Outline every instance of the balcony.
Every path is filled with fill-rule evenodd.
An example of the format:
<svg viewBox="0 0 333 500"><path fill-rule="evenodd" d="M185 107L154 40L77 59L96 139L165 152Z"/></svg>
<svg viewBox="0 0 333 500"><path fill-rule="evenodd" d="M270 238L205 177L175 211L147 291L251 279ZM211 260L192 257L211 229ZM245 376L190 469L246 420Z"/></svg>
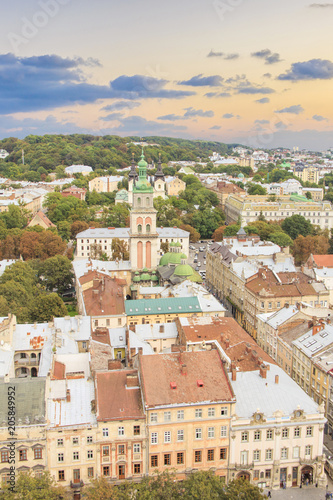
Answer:
<svg viewBox="0 0 333 500"><path fill-rule="evenodd" d="M36 359L31 360L27 358L19 358L14 361L15 366L37 366L39 365L39 361Z"/></svg>
<svg viewBox="0 0 333 500"><path fill-rule="evenodd" d="M77 483L74 479L74 481L70 481L70 487L74 489L83 487L84 486L84 482L82 480L78 480Z"/></svg>
<svg viewBox="0 0 333 500"><path fill-rule="evenodd" d="M239 464L235 463L233 467L231 464L230 469L232 469L233 468L237 470L246 470L253 469L254 465L253 461L252 463L243 464Z"/></svg>

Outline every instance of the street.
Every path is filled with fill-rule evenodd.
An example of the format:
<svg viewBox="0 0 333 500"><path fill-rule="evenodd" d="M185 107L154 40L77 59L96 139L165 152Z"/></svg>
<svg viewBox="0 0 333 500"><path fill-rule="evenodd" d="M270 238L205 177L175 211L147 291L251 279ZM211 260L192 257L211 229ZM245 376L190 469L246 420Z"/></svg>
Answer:
<svg viewBox="0 0 333 500"><path fill-rule="evenodd" d="M204 263L207 260L205 259L208 247L208 243L212 240L200 240L199 242L190 244L190 247L188 259L188 263L195 269L199 272L205 281L206 264ZM204 251L199 251L199 247L204 247ZM196 254L197 256L197 262L194 262ZM196 250L191 249L192 246Z"/></svg>
<svg viewBox="0 0 333 500"><path fill-rule="evenodd" d="M271 490L271 498L276 499L291 500L289 499L298 500L325 500L326 496L326 488L317 488L311 485L312 486L307 486L292 488L275 490ZM333 489L333 485L332 481L328 478L328 487L327 491L332 493ZM268 489L264 489L267 496Z"/></svg>

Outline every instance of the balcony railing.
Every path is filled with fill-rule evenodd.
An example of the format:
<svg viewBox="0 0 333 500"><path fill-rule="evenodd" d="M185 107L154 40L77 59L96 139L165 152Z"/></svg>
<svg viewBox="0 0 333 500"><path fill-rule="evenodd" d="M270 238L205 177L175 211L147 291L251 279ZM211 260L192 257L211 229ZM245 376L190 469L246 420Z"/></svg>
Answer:
<svg viewBox="0 0 333 500"><path fill-rule="evenodd" d="M19 365L26 366L37 366L39 365L39 361L36 359L33 360L25 358L21 358L14 360L14 362L15 366Z"/></svg>
<svg viewBox="0 0 333 500"><path fill-rule="evenodd" d="M84 482L82 480L78 480L77 483L74 479L74 481L70 481L70 487L75 489L76 488L82 487L84 486Z"/></svg>

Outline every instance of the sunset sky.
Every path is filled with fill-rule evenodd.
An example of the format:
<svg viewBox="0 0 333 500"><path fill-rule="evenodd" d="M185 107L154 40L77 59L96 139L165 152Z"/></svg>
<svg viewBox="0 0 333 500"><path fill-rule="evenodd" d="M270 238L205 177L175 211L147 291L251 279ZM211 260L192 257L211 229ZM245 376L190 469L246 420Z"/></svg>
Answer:
<svg viewBox="0 0 333 500"><path fill-rule="evenodd" d="M333 0L315 3L309 0L153 0L13 0L2 5L2 26L0 36L0 138L11 136L24 137L29 134L62 133L82 133L128 135L157 135L236 142L261 148L284 146L323 150L333 146Z"/></svg>

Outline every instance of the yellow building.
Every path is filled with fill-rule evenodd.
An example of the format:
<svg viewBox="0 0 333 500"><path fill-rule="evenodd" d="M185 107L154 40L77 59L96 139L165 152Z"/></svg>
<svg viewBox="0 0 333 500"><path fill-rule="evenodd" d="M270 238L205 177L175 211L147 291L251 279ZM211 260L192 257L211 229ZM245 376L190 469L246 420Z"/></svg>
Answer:
<svg viewBox="0 0 333 500"><path fill-rule="evenodd" d="M167 195L170 196L177 196L181 193L180 192L184 191L186 187L186 183L184 181L177 177L167 177L165 183L166 181L166 187Z"/></svg>
<svg viewBox="0 0 333 500"><path fill-rule="evenodd" d="M207 470L214 470L215 474L226 479L227 475L229 448L229 430L235 399L217 350L210 351L186 352L145 356L139 356L140 375L146 419L148 437L147 441L148 473L161 472L169 468L175 470L178 479L184 479L187 472L194 469Z"/></svg>
<svg viewBox="0 0 333 500"><path fill-rule="evenodd" d="M319 180L319 169L315 167L311 166L307 166L309 167L294 167L293 171L294 175L301 179L304 182L308 182L318 184Z"/></svg>

